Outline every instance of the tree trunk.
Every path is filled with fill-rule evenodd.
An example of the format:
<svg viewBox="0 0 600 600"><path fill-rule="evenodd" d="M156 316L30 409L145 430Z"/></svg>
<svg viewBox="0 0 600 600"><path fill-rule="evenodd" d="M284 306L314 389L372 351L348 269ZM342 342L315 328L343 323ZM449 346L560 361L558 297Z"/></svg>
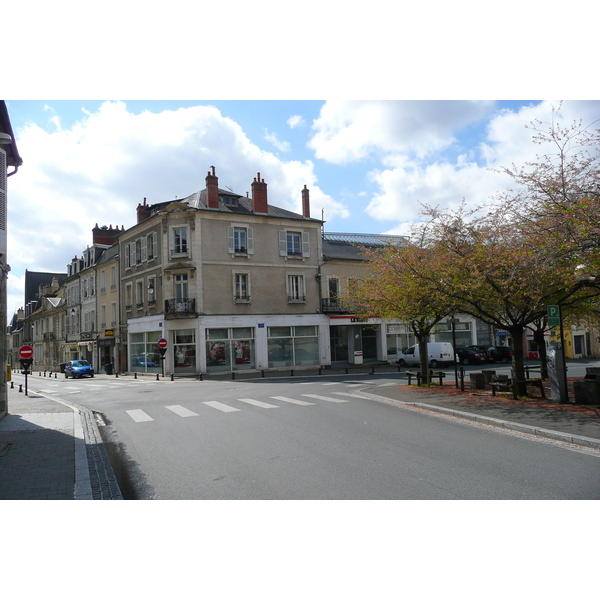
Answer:
<svg viewBox="0 0 600 600"><path fill-rule="evenodd" d="M524 340L524 331L523 327L513 327L508 330L512 338L513 347L512 366L512 374L513 390L520 396L527 396L527 388L525 383L524 356L523 344Z"/></svg>
<svg viewBox="0 0 600 600"><path fill-rule="evenodd" d="M428 367L428 343L429 335L418 336L418 340L420 359L420 365L421 379L424 384L428 383L429 376Z"/></svg>
<svg viewBox="0 0 600 600"><path fill-rule="evenodd" d="M546 380L548 379L547 358L546 342L545 341L544 332L545 328L536 328L533 332L534 341L537 347L539 355L541 368L541 377Z"/></svg>

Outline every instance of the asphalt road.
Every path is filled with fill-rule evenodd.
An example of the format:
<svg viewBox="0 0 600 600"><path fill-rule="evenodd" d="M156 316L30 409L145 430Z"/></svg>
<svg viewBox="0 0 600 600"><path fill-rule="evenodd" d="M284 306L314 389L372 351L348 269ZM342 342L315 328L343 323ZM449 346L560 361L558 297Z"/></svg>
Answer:
<svg viewBox="0 0 600 600"><path fill-rule="evenodd" d="M101 379L66 380L29 377L30 389L70 400L102 414L101 429L113 458L126 496L143 499L600 499L600 457L552 443L536 441L530 437L397 407L360 396L359 389L370 388L376 394L377 386L399 384L393 374L377 376L363 374L356 376L220 381Z"/></svg>

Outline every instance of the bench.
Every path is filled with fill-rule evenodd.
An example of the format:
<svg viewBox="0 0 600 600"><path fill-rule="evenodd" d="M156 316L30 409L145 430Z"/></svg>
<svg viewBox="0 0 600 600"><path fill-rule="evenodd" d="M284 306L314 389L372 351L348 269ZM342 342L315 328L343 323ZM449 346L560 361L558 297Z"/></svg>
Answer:
<svg viewBox="0 0 600 600"><path fill-rule="evenodd" d="M443 384L443 378L445 378L447 374L442 371L435 371L431 370L429 371L430 377L430 382L435 378L439 378L439 385L442 386Z"/></svg>
<svg viewBox="0 0 600 600"><path fill-rule="evenodd" d="M408 378L408 385L411 385L411 381L412 377L416 377L417 382L417 386L420 386L421 377L421 373L420 372L412 371L408 371L408 370L405 372Z"/></svg>
<svg viewBox="0 0 600 600"><path fill-rule="evenodd" d="M492 396L496 396L496 391L512 391L512 380L508 379L503 379L499 380L497 379L491 382L492 392ZM534 386L539 388L541 393L542 398L546 398L543 382L542 378L533 378L517 382L529 386ZM516 400L516 395L513 389L513 396Z"/></svg>

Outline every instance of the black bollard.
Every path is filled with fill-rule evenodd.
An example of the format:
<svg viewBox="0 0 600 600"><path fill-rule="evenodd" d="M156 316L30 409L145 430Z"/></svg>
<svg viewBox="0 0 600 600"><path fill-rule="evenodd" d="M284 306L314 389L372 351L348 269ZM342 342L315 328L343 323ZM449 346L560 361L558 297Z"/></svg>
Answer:
<svg viewBox="0 0 600 600"><path fill-rule="evenodd" d="M291 376L294 376L294 369L291 369Z"/></svg>
<svg viewBox="0 0 600 600"><path fill-rule="evenodd" d="M137 372L134 372L134 379L137 379Z"/></svg>
<svg viewBox="0 0 600 600"><path fill-rule="evenodd" d="M261 377L264 378L265 376L265 371L263 370L261 370Z"/></svg>
<svg viewBox="0 0 600 600"><path fill-rule="evenodd" d="M118 378L118 372L115 373L115 378Z"/></svg>
<svg viewBox="0 0 600 600"><path fill-rule="evenodd" d="M159 381L159 375L157 372L156 377L156 381Z"/></svg>
<svg viewBox="0 0 600 600"><path fill-rule="evenodd" d="M19 393L22 393L23 389L22 391L22 384L20 384L19 387Z"/></svg>
<svg viewBox="0 0 600 600"><path fill-rule="evenodd" d="M14 389L14 383L15 382L11 381L11 389Z"/></svg>
<svg viewBox="0 0 600 600"><path fill-rule="evenodd" d="M170 380L173 381L174 381L174 376L172 372L171 375Z"/></svg>

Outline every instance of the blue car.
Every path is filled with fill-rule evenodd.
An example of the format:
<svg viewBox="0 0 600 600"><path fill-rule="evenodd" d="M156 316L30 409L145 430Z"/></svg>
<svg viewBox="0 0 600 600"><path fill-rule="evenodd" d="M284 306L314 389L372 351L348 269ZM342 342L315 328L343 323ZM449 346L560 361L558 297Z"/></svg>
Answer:
<svg viewBox="0 0 600 600"><path fill-rule="evenodd" d="M74 378L80 378L84 376L94 377L94 372L93 368L88 361L84 360L72 360L66 363L64 372L65 374L65 378L69 378L69 375Z"/></svg>

